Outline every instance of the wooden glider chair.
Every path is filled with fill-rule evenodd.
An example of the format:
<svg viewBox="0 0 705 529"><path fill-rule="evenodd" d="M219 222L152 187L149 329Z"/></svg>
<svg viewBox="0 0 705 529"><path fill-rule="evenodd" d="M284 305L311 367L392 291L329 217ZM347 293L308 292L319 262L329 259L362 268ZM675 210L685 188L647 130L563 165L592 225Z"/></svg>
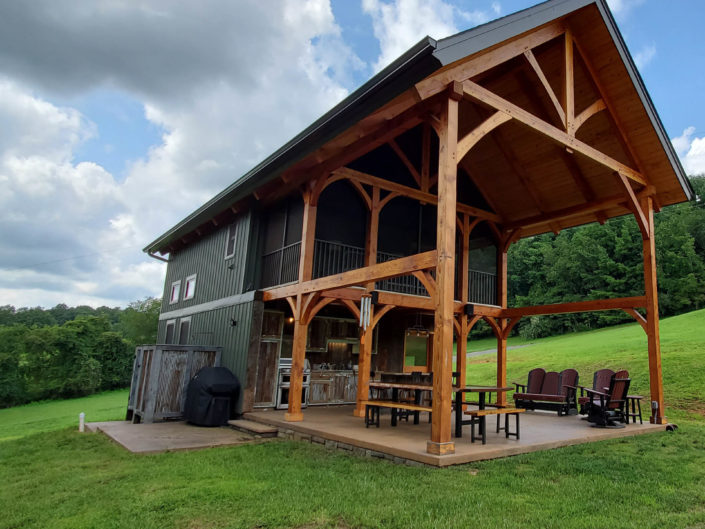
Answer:
<svg viewBox="0 0 705 529"><path fill-rule="evenodd" d="M592 388L588 388L584 386L577 386L580 390L580 395L578 398L578 403L580 407L579 413L586 416L589 412L588 408L593 397L588 396L586 392L587 389L591 389L598 392L607 392L609 389L610 381L615 373L616 372L610 369L600 369L594 373Z"/></svg>
<svg viewBox="0 0 705 529"><path fill-rule="evenodd" d="M553 411L557 411L558 415L577 415L577 408L576 389L579 378L578 372L574 369L566 369L560 372L547 372L540 368L531 370L526 385L515 383L517 391L513 394L516 407L534 410L540 409Z"/></svg>
<svg viewBox="0 0 705 529"><path fill-rule="evenodd" d="M621 370L612 375L607 392L586 389L586 392L591 399L588 405L588 421L594 423L594 426L600 427L623 428L628 421L627 396L630 384L629 371Z"/></svg>

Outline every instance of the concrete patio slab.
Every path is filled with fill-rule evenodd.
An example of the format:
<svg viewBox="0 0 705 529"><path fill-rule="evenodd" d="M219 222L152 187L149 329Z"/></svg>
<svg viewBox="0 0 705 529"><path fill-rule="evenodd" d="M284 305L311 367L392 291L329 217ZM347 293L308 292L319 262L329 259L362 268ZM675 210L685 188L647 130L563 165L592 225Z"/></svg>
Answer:
<svg viewBox="0 0 705 529"><path fill-rule="evenodd" d="M399 458L440 467L508 456L590 442L648 433L665 431L665 425L631 424L621 429L595 428L578 416L558 417L556 413L540 412L528 412L521 414L521 439L506 438L503 432L495 433L495 419L490 417L487 422L487 444L483 445L478 441L470 443L470 426L464 426L462 439L451 438L455 443L455 454L440 456L426 453L426 444L430 437L430 426L427 422L427 414L422 413L420 425L402 421L395 427L391 427L389 412L381 414L380 428L373 427L365 428L364 419L353 416L351 406L334 407L310 407L304 411L304 420L300 422L285 422L283 410L253 412L245 414L246 419L280 427L280 432L293 431L299 434L292 437L310 436L390 455ZM509 426L513 431L514 421L511 417Z"/></svg>
<svg viewBox="0 0 705 529"><path fill-rule="evenodd" d="M145 424L133 424L128 421L116 421L112 422L90 423L86 425L88 431L98 431L103 433L120 445L133 453L154 453L178 450L190 450L221 446L228 446L254 442L255 440L252 436L228 427L198 427L182 421Z"/></svg>

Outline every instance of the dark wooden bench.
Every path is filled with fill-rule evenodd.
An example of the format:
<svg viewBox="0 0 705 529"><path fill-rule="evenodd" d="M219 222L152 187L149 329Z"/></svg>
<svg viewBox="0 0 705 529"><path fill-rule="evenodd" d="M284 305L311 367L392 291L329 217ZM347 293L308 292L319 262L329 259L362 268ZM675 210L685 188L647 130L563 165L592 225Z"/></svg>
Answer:
<svg viewBox="0 0 705 529"><path fill-rule="evenodd" d="M527 411L523 408L505 407L498 407L496 408L477 410L471 410L464 413L472 417L470 422L471 430L471 442L475 442L475 424L478 423L480 435L482 440L482 444L486 444L486 417L494 415L498 417L503 414L505 418L505 424L504 429L506 438L512 436L520 440L520 427L519 414ZM515 416L515 432L510 432L509 427L509 415ZM497 433L500 429L498 424Z"/></svg>
<svg viewBox="0 0 705 529"><path fill-rule="evenodd" d="M566 369L560 372L547 372L540 368L530 371L527 384L514 383L517 390L513 396L516 406L531 410L539 409L557 411L558 415L574 415L578 413L577 406L576 388L578 384L578 372L573 369Z"/></svg>
<svg viewBox="0 0 705 529"><path fill-rule="evenodd" d="M379 414L380 408L389 408L392 410L391 425L396 427L398 410L403 410L415 412L425 411L430 413L432 410L431 406L427 406L419 404L382 400L368 400L363 402L365 405L365 423L367 428L372 424L379 428Z"/></svg>

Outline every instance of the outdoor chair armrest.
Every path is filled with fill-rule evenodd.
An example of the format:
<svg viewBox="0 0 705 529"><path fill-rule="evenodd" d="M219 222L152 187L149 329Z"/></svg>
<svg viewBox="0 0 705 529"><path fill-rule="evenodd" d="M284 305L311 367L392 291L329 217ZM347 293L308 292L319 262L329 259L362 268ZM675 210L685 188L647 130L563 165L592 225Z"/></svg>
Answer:
<svg viewBox="0 0 705 529"><path fill-rule="evenodd" d="M514 382L511 384L515 385L515 390L516 392L520 392L520 389L518 388L521 388L521 392L524 393L526 392L526 388L527 384L517 383L518 382Z"/></svg>
<svg viewBox="0 0 705 529"><path fill-rule="evenodd" d="M609 397L609 394L607 393L597 391L589 388L585 388L585 391L590 394L599 396L608 397Z"/></svg>

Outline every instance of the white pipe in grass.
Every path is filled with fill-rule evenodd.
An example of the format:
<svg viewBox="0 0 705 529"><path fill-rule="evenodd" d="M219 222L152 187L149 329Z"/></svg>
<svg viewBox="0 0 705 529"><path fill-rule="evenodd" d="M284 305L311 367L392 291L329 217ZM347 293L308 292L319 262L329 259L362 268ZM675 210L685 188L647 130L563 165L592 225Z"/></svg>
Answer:
<svg viewBox="0 0 705 529"><path fill-rule="evenodd" d="M85 413L83 412L82 411L79 415L79 432L83 433L85 430Z"/></svg>

